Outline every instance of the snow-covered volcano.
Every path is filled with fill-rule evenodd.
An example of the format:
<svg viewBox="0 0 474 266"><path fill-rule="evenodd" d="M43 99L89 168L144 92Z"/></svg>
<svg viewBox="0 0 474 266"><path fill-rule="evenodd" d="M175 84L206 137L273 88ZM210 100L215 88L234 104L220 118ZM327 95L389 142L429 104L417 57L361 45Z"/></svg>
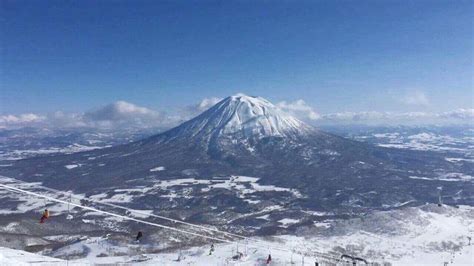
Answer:
<svg viewBox="0 0 474 266"><path fill-rule="evenodd" d="M472 202L473 185L462 180L442 183L443 176L462 172L461 166L451 163L435 153L382 148L344 138L315 129L285 113L265 99L238 94L224 99L198 116L166 132L138 141L118 146L68 155L48 156L10 162L8 167L0 167L0 174L30 181L39 181L48 186L82 193L111 195L112 190L155 188L164 181L191 182L190 186L177 195L179 186L171 182L173 189L159 192L155 194L140 193L131 200L131 204L146 205L168 211L185 212L197 217L213 217L217 213L227 213L231 208L230 218L239 213L270 206L278 201L281 206L307 207L334 211L371 208L384 208L408 202L434 202L438 200L437 187L442 186L447 195L453 195L451 202L464 203ZM217 179L231 176L243 176L252 177L252 182L243 184L232 181L215 185ZM209 205L211 201L216 209L204 211Z"/></svg>
<svg viewBox="0 0 474 266"><path fill-rule="evenodd" d="M195 118L181 125L172 132L177 137L185 135L186 136L211 135L214 137L225 135L229 135L234 137L259 138L273 136L292 136L296 134L304 134L311 130L311 127L282 111L264 98L248 96L243 94L238 94L226 98Z"/></svg>

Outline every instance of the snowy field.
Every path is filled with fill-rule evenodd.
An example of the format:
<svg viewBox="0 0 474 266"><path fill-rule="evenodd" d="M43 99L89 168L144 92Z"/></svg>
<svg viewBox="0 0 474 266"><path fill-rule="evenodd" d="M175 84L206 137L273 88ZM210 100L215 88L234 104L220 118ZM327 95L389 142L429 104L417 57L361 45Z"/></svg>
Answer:
<svg viewBox="0 0 474 266"><path fill-rule="evenodd" d="M345 265L344 263L319 256L320 252L339 259L342 253L362 257L370 262L387 263L394 265L428 265L474 265L473 251L474 243L469 244L474 234L474 206L439 206L432 204L416 207L402 207L392 210L371 212L359 217L347 219L325 219L309 224L299 224L300 220L290 215L277 220L282 230L298 224L293 234L284 233L270 237L251 237L246 241L240 241L233 244L223 244L215 243L215 252L209 256L210 243L205 241L187 243L170 235L148 236L147 241L139 244L130 241L130 236L118 237L113 235L130 231L122 219L101 214L90 210L83 211L76 209L72 212L74 225L81 225L107 229L109 233L82 234L80 230L75 233L64 234L64 218L68 213L67 205L59 203L47 203L52 215L50 229L20 242L11 240L29 235L32 229L26 227L38 225L28 217L38 218L39 212L45 205L45 201L31 196L0 190L0 199L11 206L0 209L0 246L4 246L0 258L0 265L22 265L22 263L37 265L68 265L118 264L169 265L264 265L269 254L272 256L272 265L312 265L317 261L321 265ZM161 181L148 189L164 190L199 183L203 189L213 189L218 187L239 191L243 197L256 191L278 190L296 193L286 188L259 185L256 178L240 176L235 176L230 178L202 180L192 178ZM128 202L133 190L117 190L113 197L97 194L92 197L105 202ZM40 183L25 183L3 178L1 183L28 190L36 188ZM151 221L153 210L140 210L141 216L134 212L128 215L146 221ZM271 206L262 211L260 219L268 219L269 214L280 210ZM46 247L30 253L22 250L12 250L21 248L29 250L41 246ZM309 214L324 217L324 213L312 212ZM21 217L21 221L10 219L12 215ZM51 249L51 243L61 244ZM232 258L239 254L243 253L240 259ZM74 196L83 199L83 194Z"/></svg>
<svg viewBox="0 0 474 266"><path fill-rule="evenodd" d="M401 131L403 132L379 133L375 133L371 135L365 135L357 136L356 139L363 140L367 140L367 138L371 138L373 142L382 147L404 149L429 151L444 152L451 152L468 156L468 158L445 158L448 160L455 161L464 160L472 162L472 147L474 139L472 131L467 131L463 134L459 136L455 136L444 134L439 134L431 132L424 132L416 134L411 134Z"/></svg>
<svg viewBox="0 0 474 266"><path fill-rule="evenodd" d="M468 244L474 233L474 208L465 206L457 208L445 206L427 205L420 208L414 207L393 211L379 212L363 219L356 219L329 221L314 224L314 227L303 228L295 235L283 235L266 238L254 237L232 244L215 244L215 252L209 256L210 244L191 247L180 247L167 251L164 241L154 248L164 248L159 252L147 253L153 244L148 243L138 244L133 242L119 243L112 241L108 235L97 237L89 237L83 236L73 243L53 251L45 251L32 254L22 251L2 250L0 265L15 265L17 261L26 263L30 262L34 265L67 265L119 264L162 265L264 265L269 253L272 257L272 265L313 265L318 262L322 265L345 265L344 263L319 257L314 252L323 252L337 258L342 254L355 254L371 262L386 263L393 265L445 265L474 265L474 243ZM1 230L19 231L18 225L12 224ZM65 238L61 235L44 237L50 240ZM281 223L283 227L293 222L290 217ZM240 251L244 256L239 259L234 258ZM40 256L46 254L63 260Z"/></svg>
<svg viewBox="0 0 474 266"><path fill-rule="evenodd" d="M182 250L170 253L150 254L141 253L139 245L135 244L123 249L133 255L107 257L99 254L106 254L112 247L107 246L103 239L93 238L58 251L62 252L72 252L86 248L90 250L87 257L75 260L57 259L28 252L4 248L0 248L0 265L86 265L109 264L144 265L239 265L243 266L260 265L267 265L266 260L271 253L272 259L270 265L315 265L315 261L322 265L351 265L348 261L337 262L308 255L304 256L294 253L268 249L259 249L251 247L247 247L243 244L237 245L224 244L215 246L215 252L209 256L209 246L197 247ZM450 265L473 265L474 253L474 245L464 247L456 252L429 252L411 242L405 249L408 255L396 258L391 256L377 262L380 264L393 265L443 265L445 261ZM372 242L384 249L400 250L400 245L393 244L396 240L361 234L356 234L347 238L337 239L320 239L309 242L302 238L290 236L281 236L280 239L288 244L295 244L300 247L309 243L332 246L339 242L352 241L357 243L364 242ZM237 258L237 252L241 252L244 256Z"/></svg>

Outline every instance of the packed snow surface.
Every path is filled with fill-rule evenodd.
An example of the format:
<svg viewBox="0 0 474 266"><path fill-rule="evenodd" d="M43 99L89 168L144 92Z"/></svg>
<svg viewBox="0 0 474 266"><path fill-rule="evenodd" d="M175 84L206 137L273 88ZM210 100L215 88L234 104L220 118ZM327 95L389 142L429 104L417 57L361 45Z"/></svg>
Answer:
<svg viewBox="0 0 474 266"><path fill-rule="evenodd" d="M44 256L24 251L20 250L11 249L3 247L0 247L0 265L4 266L11 265L19 266L28 265L65 265L66 261L58 259L52 257Z"/></svg>

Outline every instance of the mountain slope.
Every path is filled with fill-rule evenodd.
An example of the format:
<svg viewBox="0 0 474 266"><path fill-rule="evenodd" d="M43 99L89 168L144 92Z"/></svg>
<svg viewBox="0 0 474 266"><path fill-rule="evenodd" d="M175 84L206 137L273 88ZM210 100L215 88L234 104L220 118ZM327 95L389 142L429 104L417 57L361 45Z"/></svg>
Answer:
<svg viewBox="0 0 474 266"><path fill-rule="evenodd" d="M237 95L226 98L197 117L161 134L139 141L115 147L61 156L48 156L8 162L11 166L0 168L1 174L29 181L41 181L47 186L93 195L106 193L112 198L119 189L138 189L145 193L134 193L128 204L144 205L163 210L186 210L187 214L195 219L204 219L212 213L230 213L229 217L241 217L240 213L256 211L274 205L286 210L304 208L349 212L371 208L397 207L404 202L437 202L437 187L443 186L447 196L444 202L459 203L473 203L473 182L459 179L452 182L439 181L436 177L452 173L473 172L471 168L463 169L434 153L381 148L350 140L318 130L286 114L265 99L243 95ZM233 174L258 178L257 183L226 181L229 186L210 185L216 177L227 178ZM194 182L153 190L165 180L182 180L190 177ZM434 178L430 180L417 179L412 176ZM251 193L238 193L254 188ZM211 204L216 210L207 210ZM178 195L165 194L171 191Z"/></svg>
<svg viewBox="0 0 474 266"><path fill-rule="evenodd" d="M273 136L282 136L289 137L296 134L311 130L311 128L300 121L276 108L273 104L262 98L258 97L252 97L240 94L226 98L195 118L182 124L168 133L176 138L185 137L196 137L196 136L217 138L218 137L249 138L253 138Z"/></svg>

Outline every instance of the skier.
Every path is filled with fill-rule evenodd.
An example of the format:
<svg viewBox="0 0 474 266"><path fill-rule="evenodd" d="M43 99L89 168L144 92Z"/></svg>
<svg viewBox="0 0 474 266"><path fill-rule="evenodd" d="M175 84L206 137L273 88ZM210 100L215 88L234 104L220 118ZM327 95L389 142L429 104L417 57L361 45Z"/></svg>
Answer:
<svg viewBox="0 0 474 266"><path fill-rule="evenodd" d="M270 264L271 260L272 260L271 255L272 254L269 254L267 259L266 264Z"/></svg>
<svg viewBox="0 0 474 266"><path fill-rule="evenodd" d="M209 252L209 256L210 254L211 256L214 251L214 244L211 244L210 251Z"/></svg>
<svg viewBox="0 0 474 266"><path fill-rule="evenodd" d="M139 241L142 237L143 235L141 231L138 231L138 233L136 237L136 241L139 242Z"/></svg>
<svg viewBox="0 0 474 266"><path fill-rule="evenodd" d="M243 257L243 253L241 252L236 252L238 253L231 258L234 260L241 260Z"/></svg>
<svg viewBox="0 0 474 266"><path fill-rule="evenodd" d="M46 208L45 211L44 211L42 216L40 220L40 223L44 223L47 218L48 220L49 216L49 212Z"/></svg>

